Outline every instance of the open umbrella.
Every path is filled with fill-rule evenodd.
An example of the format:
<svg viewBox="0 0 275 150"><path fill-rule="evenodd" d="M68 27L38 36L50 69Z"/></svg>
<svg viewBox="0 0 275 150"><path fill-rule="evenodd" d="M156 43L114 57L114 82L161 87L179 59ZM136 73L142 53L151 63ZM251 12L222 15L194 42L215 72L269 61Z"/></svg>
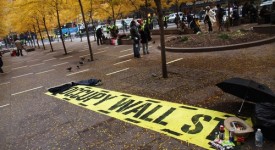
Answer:
<svg viewBox="0 0 275 150"><path fill-rule="evenodd" d="M275 96L271 89L269 89L266 85L258 83L252 80L250 80L239 78L231 78L217 84L216 85L225 92L229 93L240 98L244 99L243 101L240 109L239 112L239 114L241 110L244 102L246 100L257 103L260 102L269 102L274 103L275 101Z"/></svg>

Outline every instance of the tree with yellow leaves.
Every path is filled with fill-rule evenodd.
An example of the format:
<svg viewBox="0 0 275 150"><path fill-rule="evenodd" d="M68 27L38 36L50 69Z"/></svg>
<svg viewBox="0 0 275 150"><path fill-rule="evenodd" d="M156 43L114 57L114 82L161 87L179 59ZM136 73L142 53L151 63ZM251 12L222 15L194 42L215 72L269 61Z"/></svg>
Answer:
<svg viewBox="0 0 275 150"><path fill-rule="evenodd" d="M101 8L96 11L105 18L111 18L115 25L116 18L117 19L121 17L126 14L127 14L135 9L133 5L131 5L129 0L101 0L99 4L97 4L98 8Z"/></svg>
<svg viewBox="0 0 275 150"><path fill-rule="evenodd" d="M8 15L6 15L8 11L7 6L8 5L7 1L0 1L0 19L1 17L0 22L0 36L3 37L8 34L9 31L7 29L7 25L8 23L6 17Z"/></svg>
<svg viewBox="0 0 275 150"><path fill-rule="evenodd" d="M48 11L45 5L43 0L27 0L29 1L22 0L18 0L14 2L13 3L12 10L13 10L10 14L10 19L13 25L13 30L19 33L24 32L27 30L30 32L31 28L35 28L35 24L37 24L40 36L43 46L44 50L45 48L45 47L42 34L41 35L40 21L43 21L45 29L47 33L48 39L49 37L49 35L46 23L46 19L45 18L48 13ZM52 52L53 50L51 43L50 42L51 48ZM37 43L39 45L38 40Z"/></svg>

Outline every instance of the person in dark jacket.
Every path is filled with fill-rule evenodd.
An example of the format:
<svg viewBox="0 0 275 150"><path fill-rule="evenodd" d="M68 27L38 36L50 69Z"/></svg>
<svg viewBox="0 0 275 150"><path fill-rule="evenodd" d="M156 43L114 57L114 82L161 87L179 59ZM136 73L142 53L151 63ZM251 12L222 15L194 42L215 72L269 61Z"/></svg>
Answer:
<svg viewBox="0 0 275 150"><path fill-rule="evenodd" d="M192 29L195 34L198 34L196 33L201 32L200 28L198 24L198 18L193 18L193 19L190 24L190 28Z"/></svg>
<svg viewBox="0 0 275 150"><path fill-rule="evenodd" d="M143 55L148 54L149 54L148 47L148 41L149 37L147 32L145 30L145 26L143 29L140 25L139 27L139 33L141 38L141 42L143 51Z"/></svg>
<svg viewBox="0 0 275 150"><path fill-rule="evenodd" d="M103 33L101 28L99 28L96 30L97 44L98 45L102 44L100 45L104 44L102 42L102 37Z"/></svg>
<svg viewBox="0 0 275 150"><path fill-rule="evenodd" d="M140 52L139 54L140 48L140 36L138 32L137 26L135 21L133 20L130 24L130 32L131 38L133 41L133 45L134 57L139 58L140 58Z"/></svg>
<svg viewBox="0 0 275 150"><path fill-rule="evenodd" d="M193 17L190 12L187 14L187 19L188 27L190 27L190 23L192 22L193 18Z"/></svg>

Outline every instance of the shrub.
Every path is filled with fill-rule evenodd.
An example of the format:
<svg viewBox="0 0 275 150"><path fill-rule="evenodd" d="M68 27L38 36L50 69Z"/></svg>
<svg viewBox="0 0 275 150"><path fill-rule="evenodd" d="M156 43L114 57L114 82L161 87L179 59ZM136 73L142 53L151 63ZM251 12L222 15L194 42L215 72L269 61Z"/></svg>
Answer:
<svg viewBox="0 0 275 150"><path fill-rule="evenodd" d="M230 36L227 34L221 34L217 36L219 37L217 38L221 38L222 40L226 40L230 39Z"/></svg>
<svg viewBox="0 0 275 150"><path fill-rule="evenodd" d="M188 40L188 37L184 36L181 36L181 41L183 42Z"/></svg>

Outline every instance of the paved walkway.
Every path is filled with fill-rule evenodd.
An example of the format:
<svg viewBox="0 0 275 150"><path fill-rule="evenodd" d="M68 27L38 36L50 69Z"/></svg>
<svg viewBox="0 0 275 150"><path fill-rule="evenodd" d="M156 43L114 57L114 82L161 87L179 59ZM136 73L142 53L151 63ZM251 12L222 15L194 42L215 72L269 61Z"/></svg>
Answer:
<svg viewBox="0 0 275 150"><path fill-rule="evenodd" d="M88 45L84 42L66 42L69 54L65 56L61 43L54 43L55 52L50 52L48 45L46 50L37 50L26 54L22 57L12 57L4 54L4 70L6 74L0 74L0 112L1 116L0 121L0 149L82 149L204 149L184 141L177 140L166 135L132 125L62 101L44 94L48 88L69 82L92 78L102 79L103 84L100 88L157 99L230 113L237 112L241 103L241 99L222 92L215 84L231 77L241 77L253 80L265 84L275 91L274 69L275 63L274 57L275 43L249 48L232 51L189 54L166 53L168 73L168 79L162 79L161 56L157 47L159 43L156 35L156 44L150 43L150 55L143 55L139 60L133 57L131 45L113 46L109 45L97 46L94 41L92 45L94 56L94 61L85 63L78 71L77 66L81 56L89 58ZM251 134L241 149L255 149L253 133ZM253 104L244 104L243 115L250 116L253 111ZM265 141L264 149L274 150L275 142ZM73 67L73 72L67 72L66 67Z"/></svg>

